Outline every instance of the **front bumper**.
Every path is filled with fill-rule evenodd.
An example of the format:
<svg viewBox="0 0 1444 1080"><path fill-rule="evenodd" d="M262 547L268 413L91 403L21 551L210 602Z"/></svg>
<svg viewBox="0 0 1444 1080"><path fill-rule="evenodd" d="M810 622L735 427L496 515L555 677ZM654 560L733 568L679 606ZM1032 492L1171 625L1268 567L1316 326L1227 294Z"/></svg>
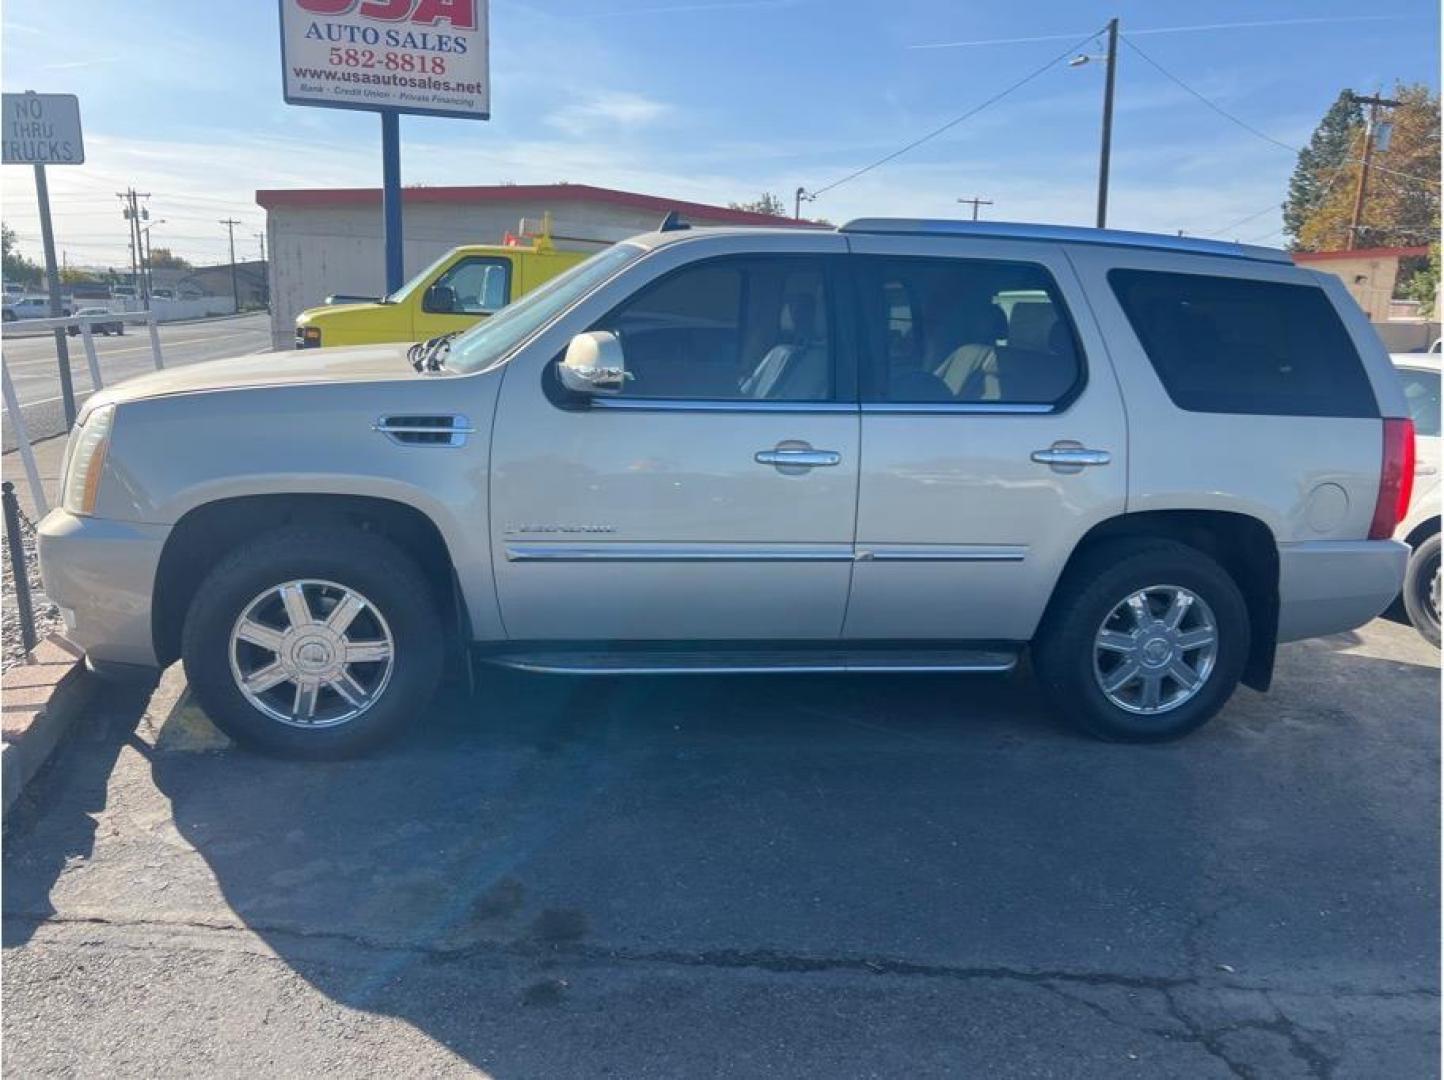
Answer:
<svg viewBox="0 0 1444 1080"><path fill-rule="evenodd" d="M153 668L158 666L154 646L151 609L157 567L170 527L79 516L55 508L37 526L40 569L47 597L62 608L69 638L84 650L94 664L125 664Z"/></svg>
<svg viewBox="0 0 1444 1080"><path fill-rule="evenodd" d="M1279 544L1280 573L1279 588L1280 601L1278 642L1286 642L1341 632L1357 627L1376 617L1395 600L1401 588L1410 550L1405 544L1392 540L1375 541L1314 541Z"/></svg>

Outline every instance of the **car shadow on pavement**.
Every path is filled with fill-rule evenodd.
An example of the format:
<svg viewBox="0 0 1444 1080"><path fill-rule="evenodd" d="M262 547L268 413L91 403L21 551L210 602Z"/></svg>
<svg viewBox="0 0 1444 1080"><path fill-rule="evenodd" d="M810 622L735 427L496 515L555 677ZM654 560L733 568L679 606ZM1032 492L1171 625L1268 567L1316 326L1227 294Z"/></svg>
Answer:
<svg viewBox="0 0 1444 1080"><path fill-rule="evenodd" d="M1160 1026L1186 1050L1206 1041L1172 998L1223 981L1326 997L1330 987L1437 988L1436 772L1438 724L1377 713L1381 700L1420 714L1437 696L1437 669L1327 651L1331 675L1320 681L1313 653L1290 651L1275 696L1241 691L1222 718L1183 743L1146 747L1099 744L1077 736L1045 714L1031 679L932 676L576 679L497 673L470 700L453 691L435 704L401 743L368 759L313 765L244 754L145 751L154 792L132 793L115 857L135 859L127 904L160 929L247 932L335 1005L401 1019L470 1065L500 1076L726 1071L742 1031L777 1039L779 1024L804 1046L825 1038L855 1054L845 1072L907 1072L912 1048L869 1027L887 995L942 994L958 1014L1044 979L1088 993L1131 995L1104 1024L1093 1004L1062 1004L1092 1040ZM104 802L106 772L128 736L111 730L116 752L87 759L72 788L51 791L68 823L43 832L64 842L7 882L6 910L63 911L71 901L48 893L69 860L90 855L82 820ZM1018 1030L1001 1027L954 1048L981 1075L1020 1051ZM860 996L828 998L830 977L860 980ZM34 829L16 857L36 859ZM1213 1005L1220 1028L1239 1019Z"/></svg>
<svg viewBox="0 0 1444 1080"><path fill-rule="evenodd" d="M27 918L3 923L3 946L23 945L41 919L56 912L49 901L52 884L67 868L90 859L95 852L98 817L108 804L111 779L118 757L127 745L134 745L134 730L153 688L152 681L121 687L106 687L94 697L90 713L30 783L6 817L4 839L4 875L0 882L4 915L23 912Z"/></svg>

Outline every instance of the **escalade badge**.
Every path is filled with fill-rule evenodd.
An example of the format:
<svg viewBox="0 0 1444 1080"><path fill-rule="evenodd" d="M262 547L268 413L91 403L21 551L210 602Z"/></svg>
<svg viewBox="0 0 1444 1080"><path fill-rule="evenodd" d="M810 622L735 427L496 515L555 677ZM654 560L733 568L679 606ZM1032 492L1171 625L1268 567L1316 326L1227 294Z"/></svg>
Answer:
<svg viewBox="0 0 1444 1080"><path fill-rule="evenodd" d="M527 524L508 527L505 531L507 535L520 534L600 534L615 533L615 526L591 524Z"/></svg>

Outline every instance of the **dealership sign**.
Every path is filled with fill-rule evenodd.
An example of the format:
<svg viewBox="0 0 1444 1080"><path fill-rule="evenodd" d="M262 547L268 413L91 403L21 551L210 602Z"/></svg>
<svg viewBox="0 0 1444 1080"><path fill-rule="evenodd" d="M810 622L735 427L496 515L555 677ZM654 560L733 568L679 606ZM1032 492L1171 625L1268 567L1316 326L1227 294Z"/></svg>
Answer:
<svg viewBox="0 0 1444 1080"><path fill-rule="evenodd" d="M281 47L285 100L292 104L404 112L485 119L490 113L487 0L280 0Z"/></svg>
<svg viewBox="0 0 1444 1080"><path fill-rule="evenodd" d="M5 164L83 164L84 155L78 99L74 94L42 94L28 93L3 93L3 121L0 125L0 146Z"/></svg>

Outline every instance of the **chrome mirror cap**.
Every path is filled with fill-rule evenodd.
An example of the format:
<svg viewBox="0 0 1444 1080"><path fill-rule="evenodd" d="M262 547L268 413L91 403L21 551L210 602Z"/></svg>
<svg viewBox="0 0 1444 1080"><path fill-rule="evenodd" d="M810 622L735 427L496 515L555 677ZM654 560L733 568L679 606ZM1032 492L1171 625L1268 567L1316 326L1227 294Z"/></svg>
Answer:
<svg viewBox="0 0 1444 1080"><path fill-rule="evenodd" d="M622 346L616 335L609 331L590 331L573 336L558 369L560 379L566 390L587 394L615 394L620 392L627 377Z"/></svg>

